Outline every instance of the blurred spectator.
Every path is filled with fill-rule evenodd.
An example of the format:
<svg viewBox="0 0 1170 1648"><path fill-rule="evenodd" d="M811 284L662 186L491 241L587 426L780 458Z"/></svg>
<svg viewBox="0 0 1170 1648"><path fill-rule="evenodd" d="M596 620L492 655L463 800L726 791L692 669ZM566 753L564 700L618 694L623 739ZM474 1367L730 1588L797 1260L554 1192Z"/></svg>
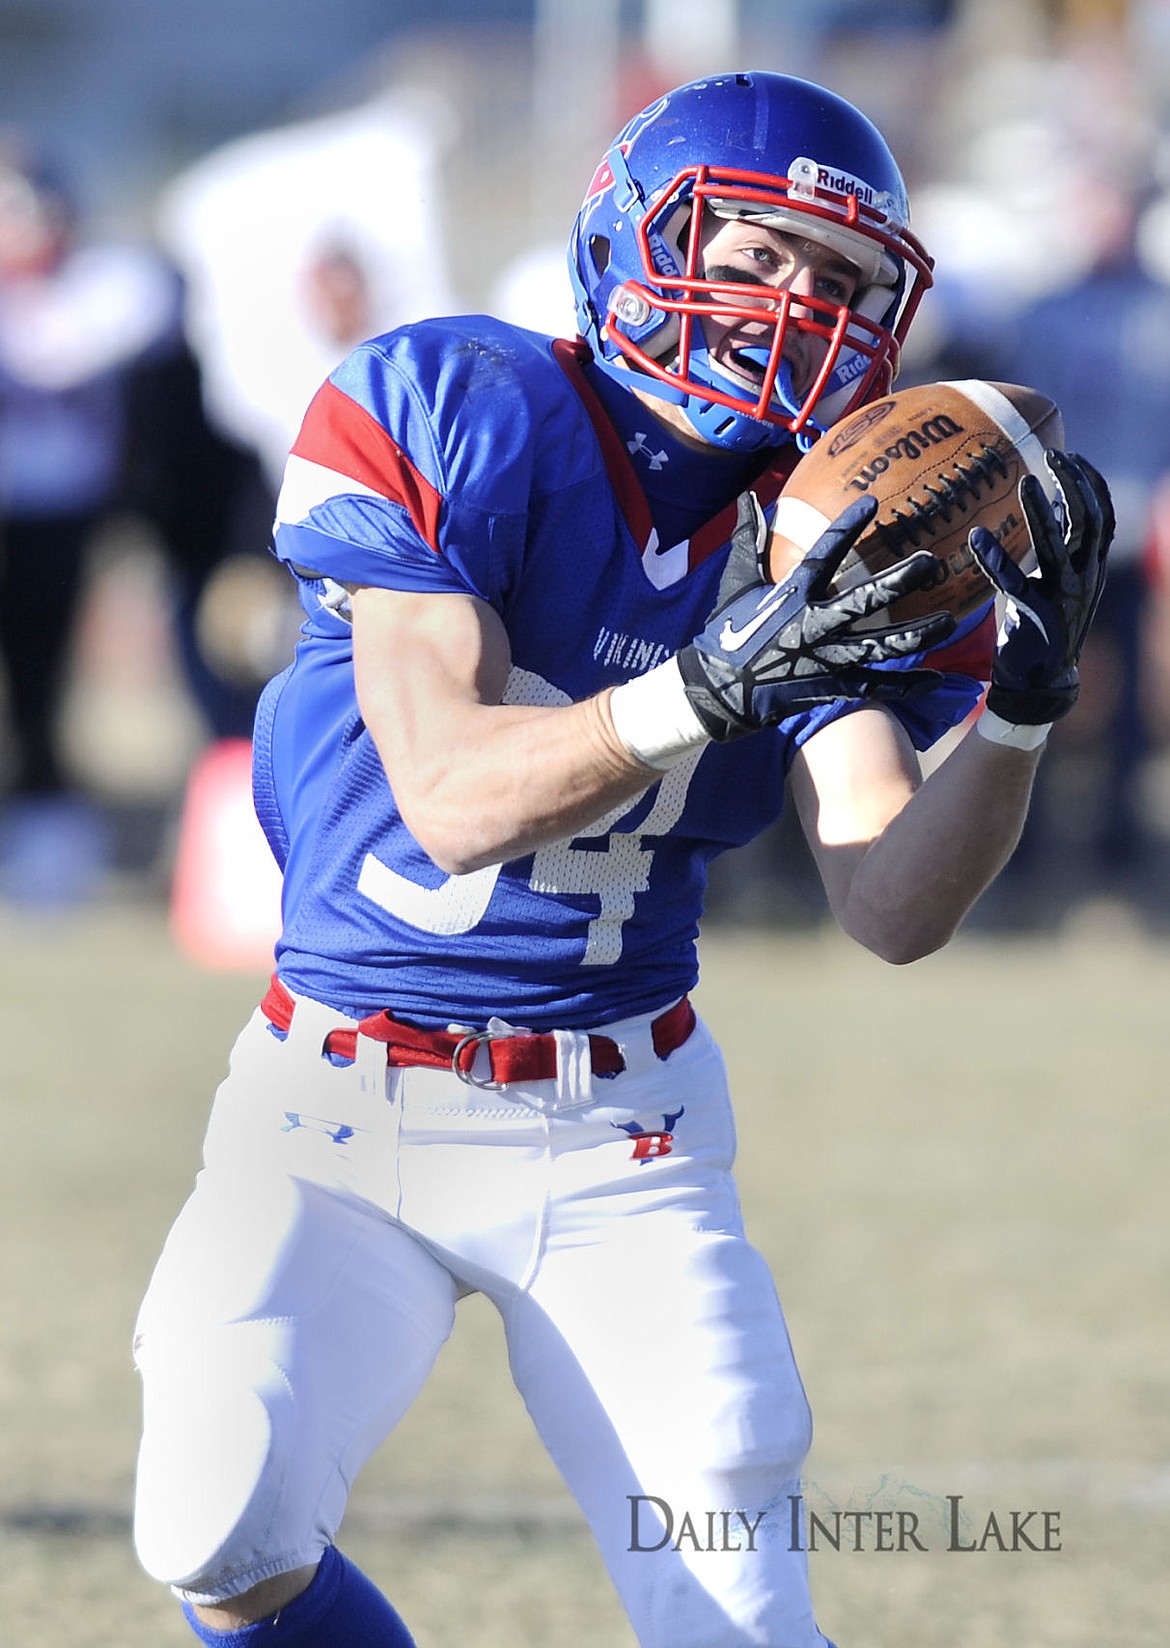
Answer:
<svg viewBox="0 0 1170 1648"><path fill-rule="evenodd" d="M182 286L176 270L152 248L88 238L72 191L47 158L15 135L0 140L0 664L8 733L0 830L0 896L26 904L66 903L86 896L99 881L111 846L101 813L72 786L60 749L59 714L90 545L99 527L128 512L151 528L167 564L178 653L192 697L213 737L248 736L259 686L271 671L271 651L253 661L235 626L207 622L221 571L245 551L258 566L270 531L271 500L255 455L208 425L198 365L182 334Z"/></svg>
<svg viewBox="0 0 1170 1648"><path fill-rule="evenodd" d="M249 736L256 692L288 659L300 614L287 580L267 553L276 492L304 410L323 379L357 342L407 320L452 309L436 163L447 138L442 104L406 90L386 90L352 109L245 137L203 158L167 185L158 204L159 234L186 285L184 321L190 368L178 385L166 375L150 388L155 411L143 421L152 429L199 394L208 423L199 454L184 453L184 412L169 417L174 434L160 466L158 436L146 445L171 504L163 523L176 559L191 571L179 615L184 658L214 732L223 737ZM202 465L215 485L196 489L196 515L190 512L192 470Z"/></svg>
<svg viewBox="0 0 1170 1648"><path fill-rule="evenodd" d="M178 332L178 292L173 276L149 254L127 246L84 243L70 189L48 160L14 135L0 139L0 649L10 748L6 752L8 801L0 815L0 894L34 902L83 896L100 870L105 850L99 819L71 790L59 753L57 718L88 545L96 526L120 496L127 427L126 381L133 366L172 344Z"/></svg>
<svg viewBox="0 0 1170 1648"><path fill-rule="evenodd" d="M1024 307L1004 333L1000 363L989 375L1029 383L1049 394L1064 413L1066 447L1087 454L1109 479L1119 522L1107 582L1086 660L1085 704L1077 719L1099 752L1101 780L1093 801L1089 846L1097 869L1108 884L1122 885L1147 863L1152 843L1142 815L1141 780L1150 745L1144 619L1149 597L1147 546L1155 492L1170 474L1170 286L1150 272L1140 253L1141 198L1137 192L1108 178L1086 177L1077 207L1077 222L1096 253L1087 271Z"/></svg>
<svg viewBox="0 0 1170 1648"><path fill-rule="evenodd" d="M271 487L277 488L304 410L321 382L357 341L415 318L451 312L455 305L448 274L438 163L448 138L445 105L406 88L390 88L351 109L237 140L203 159L168 185L159 207L160 235L188 283L188 333L202 368L208 414L225 434L260 452Z"/></svg>
<svg viewBox="0 0 1170 1648"><path fill-rule="evenodd" d="M207 156L167 186L159 205L159 233L187 284L186 333L198 365L206 413L225 447L258 454L250 544L214 567L192 613L196 654L245 671L252 692L287 662L301 614L293 586L267 550L279 483L305 409L323 380L357 342L411 320L452 310L437 164L446 139L444 105L407 90L390 89L347 111L250 136ZM172 890L172 930L181 948L205 966L263 965L279 927L279 880L250 805L250 761L235 744L252 729L247 727L231 731L191 771L182 812L178 871ZM243 864L250 900L231 871Z"/></svg>
<svg viewBox="0 0 1170 1648"><path fill-rule="evenodd" d="M152 527L166 563L173 636L185 684L211 739L250 737L257 695L265 680L289 659L296 626L289 612L282 622L272 610L284 593L283 583L272 575L267 554L274 500L258 454L216 427L206 416L201 369L183 332L177 328L166 348L156 348L129 366L123 385L125 428L120 506Z"/></svg>

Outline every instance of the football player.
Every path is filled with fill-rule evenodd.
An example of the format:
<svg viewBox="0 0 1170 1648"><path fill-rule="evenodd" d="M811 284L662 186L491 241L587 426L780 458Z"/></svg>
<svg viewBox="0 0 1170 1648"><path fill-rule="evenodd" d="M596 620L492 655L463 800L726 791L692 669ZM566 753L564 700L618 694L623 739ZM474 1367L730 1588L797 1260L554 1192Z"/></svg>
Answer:
<svg viewBox="0 0 1170 1648"><path fill-rule="evenodd" d="M894 627L883 609L935 570L924 552L842 596L827 581L872 511L851 505L783 586L762 581L757 556L771 507L800 453L845 413L887 390L932 265L909 227L905 188L885 141L857 109L817 86L773 73L696 80L631 119L602 160L572 231L570 261L582 336L563 342L479 316L416 323L357 347L313 399L286 468L274 545L300 586L306 617L294 664L265 691L254 732L257 809L284 874L284 921L271 988L240 1037L210 1120L203 1171L168 1240L141 1311L136 1350L146 1395L135 1530L142 1564L174 1589L204 1643L403 1648L407 1625L335 1545L350 1482L417 1394L468 1290L499 1306L515 1380L545 1444L587 1517L639 1642L657 1648L825 1648L788 1518L811 1432L808 1408L769 1271L745 1238L732 1175L734 1129L721 1055L689 1002L707 862L773 823L790 788L838 921L858 942L899 963L944 945L1014 847L1047 728L1076 697L1077 655L1099 586L1111 522L1105 486L1083 461L1051 457L1059 508L1024 483L1040 570L1026 581L985 534L975 548L1018 615L997 644L990 606L957 629L945 614ZM988 678L992 694L971 735L923 782L917 754L976 708Z"/></svg>

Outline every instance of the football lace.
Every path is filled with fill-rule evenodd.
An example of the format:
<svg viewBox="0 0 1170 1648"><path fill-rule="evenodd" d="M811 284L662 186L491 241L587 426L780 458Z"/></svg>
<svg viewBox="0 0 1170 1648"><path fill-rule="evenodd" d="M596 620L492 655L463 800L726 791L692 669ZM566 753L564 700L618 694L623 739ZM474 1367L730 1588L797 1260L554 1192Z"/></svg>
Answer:
<svg viewBox="0 0 1170 1648"><path fill-rule="evenodd" d="M924 485L925 499L908 496L905 505L895 509L890 520L874 520L873 531L884 549L897 559L936 538L940 524L949 527L957 514L961 518L980 498L984 490L1011 480L1012 472L1000 447L984 444L977 453L954 465L953 470Z"/></svg>

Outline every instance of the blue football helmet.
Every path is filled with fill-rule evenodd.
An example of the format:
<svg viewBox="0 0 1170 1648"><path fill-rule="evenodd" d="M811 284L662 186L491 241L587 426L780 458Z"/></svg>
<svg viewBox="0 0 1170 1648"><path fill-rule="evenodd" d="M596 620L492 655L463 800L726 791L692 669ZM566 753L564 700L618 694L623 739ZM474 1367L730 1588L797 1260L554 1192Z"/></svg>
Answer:
<svg viewBox="0 0 1170 1648"><path fill-rule="evenodd" d="M661 97L627 122L594 175L572 233L568 257L580 331L600 365L628 384L630 369L639 373L640 386L682 406L693 429L710 443L742 452L780 445L795 436L803 447L851 410L889 391L897 372L901 341L931 280L932 261L908 227L908 198L898 166L878 130L852 104L806 80L754 71L697 80ZM750 220L826 247L858 269L859 279L848 306L775 289L763 299L761 285L702 278L701 246L707 217ZM703 316L748 321L761 346L738 352L739 378L716 365L704 337ZM784 341L796 331L810 335L826 352L811 386L795 388Z"/></svg>

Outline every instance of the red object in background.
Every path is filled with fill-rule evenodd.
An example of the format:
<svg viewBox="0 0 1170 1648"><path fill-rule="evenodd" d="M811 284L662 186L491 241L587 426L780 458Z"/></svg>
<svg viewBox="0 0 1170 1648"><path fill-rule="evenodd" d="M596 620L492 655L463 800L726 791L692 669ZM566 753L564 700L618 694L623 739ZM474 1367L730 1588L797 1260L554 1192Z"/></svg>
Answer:
<svg viewBox="0 0 1170 1648"><path fill-rule="evenodd" d="M182 814L171 896L170 921L172 935L180 950L198 965L217 970L272 969L273 949L280 930L281 875L254 812L251 788L251 743L245 739L223 739L212 745L196 762L189 776Z"/></svg>
<svg viewBox="0 0 1170 1648"><path fill-rule="evenodd" d="M1143 545L1141 562L1146 583L1150 588L1160 592L1170 589L1170 476L1164 476L1155 489L1151 501L1146 537Z"/></svg>

